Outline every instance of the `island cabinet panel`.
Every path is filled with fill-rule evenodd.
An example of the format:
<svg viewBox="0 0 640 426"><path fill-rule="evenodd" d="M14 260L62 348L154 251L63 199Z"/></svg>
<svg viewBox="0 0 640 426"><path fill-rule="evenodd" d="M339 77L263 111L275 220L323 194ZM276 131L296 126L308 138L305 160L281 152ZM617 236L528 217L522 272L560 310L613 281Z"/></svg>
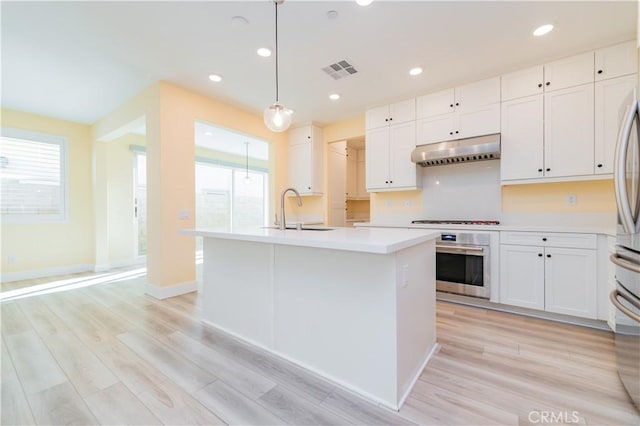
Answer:
<svg viewBox="0 0 640 426"><path fill-rule="evenodd" d="M205 238L203 250L210 262L203 262L203 281L206 287L203 292L203 318L217 327L236 336L244 338L252 343L262 347L270 347L273 343L272 306L265 302L271 299L273 283L270 272L273 262L273 244L253 243L249 244L239 241ZM252 267L246 267L249 261Z"/></svg>
<svg viewBox="0 0 640 426"><path fill-rule="evenodd" d="M402 405L435 349L435 234L416 235L412 232L401 232L398 240L398 230L374 230L348 229L335 231L333 239L345 238L347 242L341 248L325 248L326 240L309 231L273 231L250 234L218 234L204 238L203 322L273 353L357 393L373 402L395 410ZM396 243L384 250L385 238ZM255 238L268 238L276 242L258 242ZM349 247L359 238L361 246ZM383 250L380 254L369 250Z"/></svg>

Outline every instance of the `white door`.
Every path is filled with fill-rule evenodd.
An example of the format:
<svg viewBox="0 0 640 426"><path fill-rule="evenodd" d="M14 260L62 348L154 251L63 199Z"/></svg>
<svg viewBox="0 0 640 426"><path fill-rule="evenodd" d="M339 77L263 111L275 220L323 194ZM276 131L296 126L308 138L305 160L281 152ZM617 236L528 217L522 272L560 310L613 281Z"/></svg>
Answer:
<svg viewBox="0 0 640 426"><path fill-rule="evenodd" d="M401 124L397 124L390 127L389 148L389 186L394 188L411 187L416 187L417 183L417 165L411 161L411 152L415 149L416 127L415 121Z"/></svg>
<svg viewBox="0 0 640 426"><path fill-rule="evenodd" d="M592 83L552 92L544 94L544 116L545 120L544 139L544 152L545 176L552 177L588 175L593 174L594 154L594 88Z"/></svg>
<svg viewBox="0 0 640 426"><path fill-rule="evenodd" d="M500 250L500 303L540 310L545 309L544 286L544 251L543 247L508 245L501 245Z"/></svg>
<svg viewBox="0 0 640 426"><path fill-rule="evenodd" d="M442 91L422 96L416 99L416 116L418 119L431 117L454 112L455 108L454 88L450 88Z"/></svg>
<svg viewBox="0 0 640 426"><path fill-rule="evenodd" d="M511 73L501 75L501 99L504 101L543 93L544 82L543 66L538 66L529 68Z"/></svg>
<svg viewBox="0 0 640 426"><path fill-rule="evenodd" d="M459 112L464 111L475 110L482 107L500 102L500 77L491 78L479 81L455 88L455 110Z"/></svg>
<svg viewBox="0 0 640 426"><path fill-rule="evenodd" d="M502 103L501 156L501 180L529 179L543 176L543 146L544 128L543 117L544 113L543 102L543 94L520 98Z"/></svg>
<svg viewBox="0 0 640 426"><path fill-rule="evenodd" d="M329 177L329 226L345 227L346 223L346 174L347 163L346 150L346 141L329 144Z"/></svg>
<svg viewBox="0 0 640 426"><path fill-rule="evenodd" d="M390 119L389 124L397 124L415 120L416 116L416 102L414 98L409 100L403 101L391 104L389 107L389 113Z"/></svg>
<svg viewBox="0 0 640 426"><path fill-rule="evenodd" d="M136 153L134 163L134 216L135 238L136 256L141 256L146 255L147 251L147 202L146 157L146 153Z"/></svg>
<svg viewBox="0 0 640 426"><path fill-rule="evenodd" d="M595 82L595 174L608 174L613 173L614 157L619 128L623 118L626 107L630 104L633 98L633 90L637 83L637 78L635 74L627 76Z"/></svg>
<svg viewBox="0 0 640 426"><path fill-rule="evenodd" d="M367 165L366 172L366 185L368 191L385 188L389 187L389 128L388 126L366 132L366 161Z"/></svg>
<svg viewBox="0 0 640 426"><path fill-rule="evenodd" d="M550 312L587 318L596 319L597 311L596 250L557 248L546 248L545 255L545 309Z"/></svg>
<svg viewBox="0 0 640 426"><path fill-rule="evenodd" d="M617 77L625 75L637 73L638 62L637 51L637 47L635 41L628 42L619 44L595 51L595 80L598 81Z"/></svg>

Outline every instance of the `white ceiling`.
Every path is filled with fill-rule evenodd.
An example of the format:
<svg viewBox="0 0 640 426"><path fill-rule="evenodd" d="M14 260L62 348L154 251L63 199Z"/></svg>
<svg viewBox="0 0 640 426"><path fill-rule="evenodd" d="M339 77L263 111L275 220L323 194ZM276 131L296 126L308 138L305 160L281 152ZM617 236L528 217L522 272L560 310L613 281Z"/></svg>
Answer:
<svg viewBox="0 0 640 426"><path fill-rule="evenodd" d="M635 2L555 2L479 2L374 1L369 7L359 7L352 1L287 1L279 8L280 42L280 102L295 110L294 123L316 122L322 125L362 114L366 107L406 98L584 51L635 38L637 6ZM253 1L147 2L1 2L2 107L92 124L153 83L161 79L258 113L275 100L274 57L262 58L255 53L258 46L274 47L274 5L268 0ZM320 69L344 58L355 64L360 73L335 81ZM536 26L551 21L557 29L545 37L535 38L530 34ZM244 16L250 24L242 27L231 26L232 16ZM407 74L412 66L422 66L426 72L415 78ZM215 84L207 79L212 72L225 76L223 82ZM335 91L343 95L340 101L330 101L327 96ZM338 19L328 19L327 11L338 11Z"/></svg>

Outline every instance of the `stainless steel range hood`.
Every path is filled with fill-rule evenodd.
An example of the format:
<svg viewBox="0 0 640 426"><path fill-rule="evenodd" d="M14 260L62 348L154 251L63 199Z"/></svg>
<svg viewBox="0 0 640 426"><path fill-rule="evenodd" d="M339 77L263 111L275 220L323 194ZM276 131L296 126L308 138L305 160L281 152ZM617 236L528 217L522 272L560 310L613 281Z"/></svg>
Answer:
<svg viewBox="0 0 640 426"><path fill-rule="evenodd" d="M475 161L491 160L500 158L500 133L476 137L417 146L411 156L412 162L419 164L424 167Z"/></svg>

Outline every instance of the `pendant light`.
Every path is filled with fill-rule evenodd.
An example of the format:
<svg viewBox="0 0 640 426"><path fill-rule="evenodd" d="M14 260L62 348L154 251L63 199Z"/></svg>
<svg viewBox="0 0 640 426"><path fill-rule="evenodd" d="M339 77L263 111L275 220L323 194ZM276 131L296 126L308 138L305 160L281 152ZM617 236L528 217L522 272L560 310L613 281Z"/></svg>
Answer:
<svg viewBox="0 0 640 426"><path fill-rule="evenodd" d="M249 143L251 143L247 141L246 143L245 141L246 149L246 170L245 179L244 177L245 184L249 184L251 180L251 179L249 175Z"/></svg>
<svg viewBox="0 0 640 426"><path fill-rule="evenodd" d="M275 56L276 70L275 74L276 78L276 101L264 110L264 123L271 131L280 132L287 130L291 123L293 111L279 103L278 58L278 6L284 2L284 0L273 0L275 7Z"/></svg>

